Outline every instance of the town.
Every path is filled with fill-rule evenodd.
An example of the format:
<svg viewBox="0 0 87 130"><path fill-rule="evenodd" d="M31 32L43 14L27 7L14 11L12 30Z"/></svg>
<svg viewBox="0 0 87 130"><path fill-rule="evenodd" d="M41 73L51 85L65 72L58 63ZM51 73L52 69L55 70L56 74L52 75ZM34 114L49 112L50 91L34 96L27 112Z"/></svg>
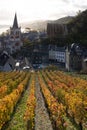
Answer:
<svg viewBox="0 0 87 130"><path fill-rule="evenodd" d="M72 0L0 0L0 130L87 130L87 0L78 0L80 1Z"/></svg>
<svg viewBox="0 0 87 130"><path fill-rule="evenodd" d="M87 50L86 48L84 49L83 45L80 44L78 40L78 42L70 42L70 44L66 41L66 37L67 37L69 33L69 28L68 30L67 24L61 23L51 22L53 23L47 23L47 28L41 31L37 30L32 30L32 29L28 27L26 32L21 32L21 27L19 27L17 18L17 14L15 13L14 19L12 27L10 27L9 31L10 32L3 35L3 33L0 37L0 71L22 70L28 69L26 70L28 70L32 68L35 69L41 69L46 67L50 65L55 65L59 67L63 68L68 71L82 71L86 72L87 70ZM87 11L84 12L87 13ZM57 41L57 45L56 43Z"/></svg>

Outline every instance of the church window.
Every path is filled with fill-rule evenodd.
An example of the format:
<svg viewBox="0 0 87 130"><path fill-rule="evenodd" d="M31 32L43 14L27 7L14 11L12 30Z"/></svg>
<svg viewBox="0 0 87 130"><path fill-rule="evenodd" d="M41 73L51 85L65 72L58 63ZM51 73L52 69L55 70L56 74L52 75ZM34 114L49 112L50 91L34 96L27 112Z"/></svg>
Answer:
<svg viewBox="0 0 87 130"><path fill-rule="evenodd" d="M19 31L16 31L16 36L14 37L19 38Z"/></svg>

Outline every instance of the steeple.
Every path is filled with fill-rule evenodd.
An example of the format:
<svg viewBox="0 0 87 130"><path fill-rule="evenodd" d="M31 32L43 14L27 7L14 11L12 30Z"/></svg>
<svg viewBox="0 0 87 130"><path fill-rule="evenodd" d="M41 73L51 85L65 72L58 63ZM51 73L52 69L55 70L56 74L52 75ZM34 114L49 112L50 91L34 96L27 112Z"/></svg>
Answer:
<svg viewBox="0 0 87 130"><path fill-rule="evenodd" d="M18 28L17 16L15 12L15 14L13 26L13 28Z"/></svg>

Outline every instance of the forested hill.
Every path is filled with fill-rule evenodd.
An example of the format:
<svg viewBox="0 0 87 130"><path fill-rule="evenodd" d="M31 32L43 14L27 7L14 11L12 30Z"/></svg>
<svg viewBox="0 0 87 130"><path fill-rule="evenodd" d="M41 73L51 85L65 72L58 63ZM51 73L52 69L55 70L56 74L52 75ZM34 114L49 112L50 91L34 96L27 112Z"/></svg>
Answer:
<svg viewBox="0 0 87 130"><path fill-rule="evenodd" d="M74 17L72 16L65 16L67 17L63 17L52 22L54 23L63 24L67 24L72 21Z"/></svg>
<svg viewBox="0 0 87 130"><path fill-rule="evenodd" d="M28 27L33 29L36 30L46 30L47 28L47 23L53 23L66 24L70 22L73 18L72 16L68 16L55 20L47 20L43 21L43 20L36 21L30 22L32 23L26 22L21 24L21 27L24 28L28 28Z"/></svg>
<svg viewBox="0 0 87 130"><path fill-rule="evenodd" d="M76 41L78 41L86 45L87 45L87 10L86 10L82 12L78 12L80 13L75 17L73 19L69 24L68 22L68 29L70 34L70 38L71 37Z"/></svg>

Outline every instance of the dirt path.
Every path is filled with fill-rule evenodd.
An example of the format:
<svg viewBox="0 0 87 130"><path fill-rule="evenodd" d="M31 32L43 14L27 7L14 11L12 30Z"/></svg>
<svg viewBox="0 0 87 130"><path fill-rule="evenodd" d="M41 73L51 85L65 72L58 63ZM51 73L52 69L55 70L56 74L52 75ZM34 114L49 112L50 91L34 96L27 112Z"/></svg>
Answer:
<svg viewBox="0 0 87 130"><path fill-rule="evenodd" d="M49 118L49 116L47 110L45 106L44 100L41 91L40 93L40 88L37 77L36 79L36 100L37 98L36 106L35 115L36 113L35 122L35 130L53 130L51 122Z"/></svg>

